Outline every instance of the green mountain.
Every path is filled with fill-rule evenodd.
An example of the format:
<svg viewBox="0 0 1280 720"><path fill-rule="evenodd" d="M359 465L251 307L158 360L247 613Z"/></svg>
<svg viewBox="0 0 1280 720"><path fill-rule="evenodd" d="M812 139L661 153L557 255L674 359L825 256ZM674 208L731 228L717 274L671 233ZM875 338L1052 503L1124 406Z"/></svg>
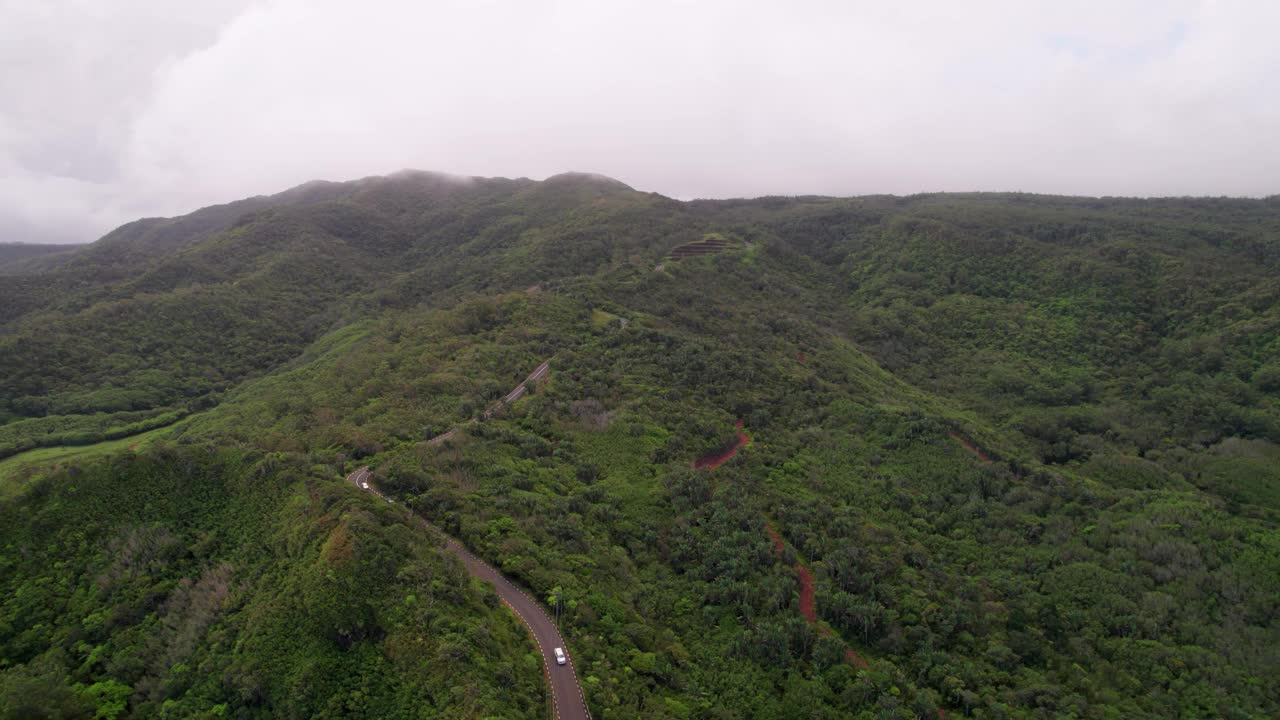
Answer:
<svg viewBox="0 0 1280 720"><path fill-rule="evenodd" d="M67 244L36 244L20 243L0 243L0 274L12 275L33 272L54 266L61 260L68 257L84 247L83 245Z"/></svg>
<svg viewBox="0 0 1280 720"><path fill-rule="evenodd" d="M0 717L542 717L547 699L535 647L489 589L469 579L433 531L342 479L367 464L381 490L464 543L529 592L555 605L595 718L1274 717L1280 704L1280 200L1065 198L1006 193L678 202L595 175L567 174L540 182L407 172L346 183L310 183L284 193L128 225L61 260L0 279ZM544 360L551 372L518 401L485 412Z"/></svg>

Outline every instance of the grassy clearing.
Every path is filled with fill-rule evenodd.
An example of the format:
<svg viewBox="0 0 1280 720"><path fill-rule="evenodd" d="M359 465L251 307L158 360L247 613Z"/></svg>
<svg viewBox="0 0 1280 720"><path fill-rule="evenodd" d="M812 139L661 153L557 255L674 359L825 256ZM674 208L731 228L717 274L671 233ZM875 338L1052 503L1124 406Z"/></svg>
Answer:
<svg viewBox="0 0 1280 720"><path fill-rule="evenodd" d="M608 312L600 309L593 309L591 316L591 325L593 330L602 330L608 327L610 324L619 319L617 315Z"/></svg>
<svg viewBox="0 0 1280 720"><path fill-rule="evenodd" d="M52 469L71 460L80 461L127 451L136 451L171 433L178 427L180 423L126 437L83 446L57 446L34 449L0 460L0 500L6 500L16 496L43 470Z"/></svg>
<svg viewBox="0 0 1280 720"><path fill-rule="evenodd" d="M660 485L650 458L654 450L663 445L668 434L663 428L656 426L645 427L643 432L637 433L634 424L614 421L605 431L583 433L576 436L575 440L583 459L600 469L602 477L601 482L611 495L630 505L652 504L659 495Z"/></svg>

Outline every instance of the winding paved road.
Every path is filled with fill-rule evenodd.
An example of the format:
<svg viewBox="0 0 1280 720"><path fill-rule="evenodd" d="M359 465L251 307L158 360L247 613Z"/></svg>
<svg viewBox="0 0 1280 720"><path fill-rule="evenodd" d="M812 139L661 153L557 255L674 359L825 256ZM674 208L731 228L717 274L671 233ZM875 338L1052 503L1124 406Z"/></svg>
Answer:
<svg viewBox="0 0 1280 720"><path fill-rule="evenodd" d="M549 360L540 364L525 380L520 383L501 399L485 410L480 419L485 420L491 419L502 408L518 400L526 394L528 384L543 379L549 370ZM435 445L452 438L459 428L455 427L427 441L429 445ZM473 424L479 421L473 418L464 424Z"/></svg>
<svg viewBox="0 0 1280 720"><path fill-rule="evenodd" d="M538 603L492 567L472 554L459 542L415 514L420 521L439 532L445 539L445 548L458 557L472 576L492 583L499 597L517 616L530 632L543 659L544 670L551 693L554 717L558 720L590 720L590 715L573 663L572 655L553 621ZM367 467L362 467L346 477L358 488L368 491L389 502L395 502L378 490L372 483L372 474ZM562 648L566 656L566 665L558 665L553 653L556 647Z"/></svg>
<svg viewBox="0 0 1280 720"><path fill-rule="evenodd" d="M554 717L560 720L589 720L591 716L575 671L571 655L555 624L539 604L490 566L466 550L458 541L446 536L446 547L459 557L473 576L491 582L500 598L529 629L541 654L552 698ZM566 665L557 665L553 653L556 647L562 648L566 656Z"/></svg>
<svg viewBox="0 0 1280 720"><path fill-rule="evenodd" d="M543 659L544 670L551 693L553 716L558 720L590 720L590 714L567 646L553 621L534 599L518 588L500 573L470 552L459 542L428 523L415 513L413 517L439 532L445 539L445 548L458 557L472 576L492 583L499 597L517 616L530 632ZM549 370L549 361L541 364L521 383L483 416L487 419L499 407L519 399L526 392L526 384L541 379ZM358 488L368 491L390 503L395 502L379 491L372 483L372 474L367 466L357 469L346 478ZM554 658L554 648L562 648L566 656L566 665L559 665ZM451 430L431 440L429 444L436 444L453 436L455 430Z"/></svg>

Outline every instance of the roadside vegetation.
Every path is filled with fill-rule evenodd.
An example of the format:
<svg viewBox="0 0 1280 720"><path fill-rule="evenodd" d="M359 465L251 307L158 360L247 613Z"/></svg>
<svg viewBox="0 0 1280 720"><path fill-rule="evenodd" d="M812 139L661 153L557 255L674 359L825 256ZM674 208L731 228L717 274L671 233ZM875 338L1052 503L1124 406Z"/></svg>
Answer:
<svg viewBox="0 0 1280 720"><path fill-rule="evenodd" d="M6 590L0 637L3 685L116 717L196 717L214 706L227 716L395 717L426 697L439 717L541 717L544 699L538 662L519 625L426 538L341 479L368 464L381 487L560 611L589 705L597 718L1263 718L1280 710L1280 374L1279 206L1273 201L1127 201L1001 195L678 203L584 176L446 187L418 177L323 190L327 200L257 213L177 253L152 247L146 277L195 255L223 274L204 288L153 289L156 300L193 313L183 293L245 293L245 308L296 307L296 313L229 318L216 335L161 322L138 330L155 354L147 372L110 374L138 407L112 400L70 368L141 362L129 349L32 364L4 390L8 437L34 438L182 410L192 414L136 453L24 467L24 491L1 504ZM53 338L112 303L140 302L115 281L94 292L116 300L70 301L12 320L0 359L46 322ZM250 279L285 261L306 266L283 306ZM552 371L522 399L486 421L468 424L547 358ZM751 248L662 262L672 250L712 233ZM103 589L136 533L169 539ZM695 460L736 444L740 424L752 442L715 469L694 469ZM269 226L284 234L273 243L235 244ZM226 587L210 610L194 611L207 588ZM457 425L461 431L437 446L426 441Z"/></svg>
<svg viewBox="0 0 1280 720"><path fill-rule="evenodd" d="M440 556L430 538L375 500L351 492L331 481L331 466L317 466L303 457L184 448L160 444L144 453L88 462L60 471L0 508L0 526L5 527L0 567L0 716L7 718L236 717L420 717L423 712L445 717L541 717L540 665L518 623L471 582L461 566Z"/></svg>

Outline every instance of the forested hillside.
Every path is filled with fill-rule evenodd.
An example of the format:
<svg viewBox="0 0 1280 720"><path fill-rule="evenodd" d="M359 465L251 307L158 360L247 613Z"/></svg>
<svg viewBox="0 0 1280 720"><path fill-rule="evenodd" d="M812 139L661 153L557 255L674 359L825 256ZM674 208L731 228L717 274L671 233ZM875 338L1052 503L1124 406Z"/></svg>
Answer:
<svg viewBox="0 0 1280 720"><path fill-rule="evenodd" d="M561 612L588 704L597 718L1274 717L1280 705L1280 201L1130 200L983 194L678 202L595 176L570 174L539 182L409 173L348 183L314 183L274 196L126 226L55 267L0 279L6 307L0 345L0 504L5 588L0 613L0 716L29 717L41 697L58 699L51 717L541 717L546 699L533 646L488 589L470 582L429 531L341 480L358 465L369 465L380 487ZM470 424L544 359L552 371L521 401Z"/></svg>
<svg viewBox="0 0 1280 720"><path fill-rule="evenodd" d="M391 510L331 483L327 467L309 466L304 459L225 452L218 455L166 446L143 455L65 470L0 509L5 535L2 588L0 711L4 717L215 717L252 715L258 717L414 717L425 710L445 716L539 717L538 663L523 647L523 629L435 552L431 539L408 532Z"/></svg>
<svg viewBox="0 0 1280 720"><path fill-rule="evenodd" d="M59 261L83 247L83 245L14 243L0 242L0 274L18 274L35 270L54 265Z"/></svg>

